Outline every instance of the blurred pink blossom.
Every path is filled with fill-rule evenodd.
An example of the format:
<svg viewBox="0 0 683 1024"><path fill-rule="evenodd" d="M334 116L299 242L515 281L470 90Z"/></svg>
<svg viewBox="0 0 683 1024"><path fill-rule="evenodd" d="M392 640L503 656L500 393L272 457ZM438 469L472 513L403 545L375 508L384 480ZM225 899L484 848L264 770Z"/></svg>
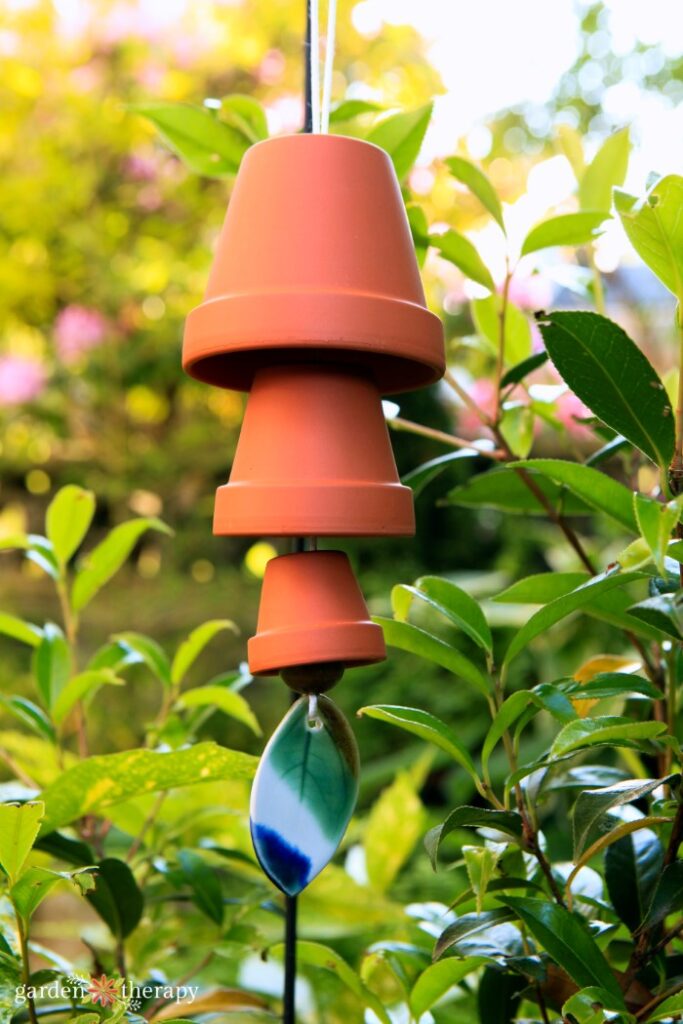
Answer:
<svg viewBox="0 0 683 1024"><path fill-rule="evenodd" d="M483 378L473 382L466 390L476 405L483 411L489 415L493 415L495 411L496 388L492 380ZM481 435L482 429L481 421L473 410L464 404L458 412L458 432L467 438L477 437Z"/></svg>
<svg viewBox="0 0 683 1024"><path fill-rule="evenodd" d="M272 48L264 57L257 70L257 74L258 80L264 84L275 84L282 78L285 68L285 58L281 51Z"/></svg>
<svg viewBox="0 0 683 1024"><path fill-rule="evenodd" d="M126 157L123 166L124 173L131 179L137 181L153 181L157 175L157 163L150 157L142 153L135 153L135 152Z"/></svg>
<svg viewBox="0 0 683 1024"><path fill-rule="evenodd" d="M553 295L552 285L539 274L535 274L527 277L513 276L510 283L509 294L510 300L523 309L543 309L549 305Z"/></svg>
<svg viewBox="0 0 683 1024"><path fill-rule="evenodd" d="M591 417L591 412L579 398L570 391L566 391L556 402L556 417L565 427L571 435L578 439L590 439L593 435L589 428L578 420Z"/></svg>
<svg viewBox="0 0 683 1024"><path fill-rule="evenodd" d="M37 398L44 388L46 381L45 369L42 363L34 358L7 355L0 357L0 406L9 406L31 401Z"/></svg>
<svg viewBox="0 0 683 1024"><path fill-rule="evenodd" d="M96 310L77 305L69 305L60 312L56 318L54 330L56 345L59 356L67 363L77 360L79 356L102 343L107 331L107 322L100 312Z"/></svg>

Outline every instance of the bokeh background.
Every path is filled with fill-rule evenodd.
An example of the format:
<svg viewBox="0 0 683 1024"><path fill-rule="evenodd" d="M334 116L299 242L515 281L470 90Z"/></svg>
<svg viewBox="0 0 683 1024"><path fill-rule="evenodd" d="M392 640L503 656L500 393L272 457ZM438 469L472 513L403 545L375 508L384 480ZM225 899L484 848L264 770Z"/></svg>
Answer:
<svg viewBox="0 0 683 1024"><path fill-rule="evenodd" d="M255 618L260 576L274 548L268 539L249 541L211 537L214 488L227 479L243 409L241 396L200 386L180 372L180 348L184 316L200 300L232 183L200 179L187 170L129 105L152 101L201 101L235 92L253 95L265 105L271 133L297 131L301 122L303 0L3 0L0 11L0 538L26 529L40 531L49 497L67 481L93 488L99 501L92 542L109 527L134 515L160 515L175 531L173 538L147 534L126 569L87 614L82 642L89 651L121 628L147 632L169 647L198 622L220 615L235 618L243 634L211 649L216 672L240 663ZM520 235L548 212L573 209L575 182L556 138L562 124L584 132L589 155L610 132L630 124L634 147L626 188L641 193L649 171L671 172L683 166L683 29L679 0L614 0L610 2L462 0L340 0L333 97L371 99L390 109L417 107L435 98L434 118L408 186L432 225L449 224L471 235L495 272L502 273L501 241L473 199L445 174L439 159L457 152L482 162L509 209L512 230ZM419 499L416 542L367 541L348 545L374 611L385 610L391 585L429 571L456 574L475 594L525 570L560 566L563 553L541 552L550 528L436 504L437 492L429 487ZM608 304L666 374L673 301L635 261L618 223L612 222L596 247L596 263L606 276ZM392 658L389 664L351 674L337 692L347 712L368 701L416 702L452 721L464 716L467 697L415 661ZM487 383L480 381L469 303L477 290L441 259L430 256L423 271L429 302L446 320L449 349L465 382L485 405ZM135 746L158 698L142 671L125 695L104 694L93 711L93 747L102 752ZM50 586L37 567L10 553L0 560L0 608L38 620L58 616ZM584 304L577 295L585 267L554 252L542 274L517 275L513 299L525 309ZM359 722L366 797L387 780L412 748L396 752L395 737ZM468 435L467 412L437 388L402 399L402 415ZM277 682L261 682L250 693L267 733L282 714L288 696ZM444 450L431 440L396 433L395 450L403 473ZM9 644L0 658L0 689L20 690L29 665ZM582 410L569 399L557 406L558 423L580 449ZM259 745L240 724L212 723L217 739L255 752ZM539 449L551 454L561 442L556 429L544 429ZM485 725L468 714L463 736L475 744ZM451 484L473 472L472 460L448 471Z"/></svg>

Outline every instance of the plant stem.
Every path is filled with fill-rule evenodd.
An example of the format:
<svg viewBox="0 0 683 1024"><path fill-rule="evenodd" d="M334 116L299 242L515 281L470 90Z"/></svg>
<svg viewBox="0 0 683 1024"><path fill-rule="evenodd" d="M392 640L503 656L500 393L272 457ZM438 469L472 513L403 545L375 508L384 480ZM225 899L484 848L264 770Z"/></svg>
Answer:
<svg viewBox="0 0 683 1024"><path fill-rule="evenodd" d="M502 408L501 399L501 385L505 361L505 339L509 290L512 278L508 257L506 255L506 272L501 295L501 301L499 315L499 326L498 349L496 372L496 400L493 422L496 428L500 421Z"/></svg>
<svg viewBox="0 0 683 1024"><path fill-rule="evenodd" d="M28 994L30 987L30 970L29 959L28 936L23 920L16 907L14 908L22 962L22 976L27 996L27 1005L29 1017L31 1024L38 1024L35 1003L32 995Z"/></svg>
<svg viewBox="0 0 683 1024"><path fill-rule="evenodd" d="M503 453L495 449L491 450L481 450L477 447L475 442L458 437L436 429L430 428L418 423L398 417L387 421L391 429L402 430L426 437L447 445L451 448L476 450L483 457L498 461L503 458Z"/></svg>
<svg viewBox="0 0 683 1024"><path fill-rule="evenodd" d="M604 316L606 312L606 307L604 289L600 272L595 261L595 253L594 244L587 245L587 254L589 265L591 269L593 277L593 294L595 309L600 315Z"/></svg>
<svg viewBox="0 0 683 1024"><path fill-rule="evenodd" d="M454 375L450 370L446 369L443 378L462 401L477 417L483 425L490 427L493 421L489 415L479 406L459 383Z"/></svg>

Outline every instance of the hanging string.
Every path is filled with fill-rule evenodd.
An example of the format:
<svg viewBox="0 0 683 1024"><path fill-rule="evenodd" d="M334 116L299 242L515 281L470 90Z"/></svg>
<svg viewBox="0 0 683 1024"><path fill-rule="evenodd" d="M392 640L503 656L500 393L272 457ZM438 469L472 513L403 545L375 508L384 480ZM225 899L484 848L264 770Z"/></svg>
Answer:
<svg viewBox="0 0 683 1024"><path fill-rule="evenodd" d="M337 0L328 0L327 32L323 84L321 115L321 132L325 134L329 132L329 126L334 60L336 25L336 16Z"/></svg>

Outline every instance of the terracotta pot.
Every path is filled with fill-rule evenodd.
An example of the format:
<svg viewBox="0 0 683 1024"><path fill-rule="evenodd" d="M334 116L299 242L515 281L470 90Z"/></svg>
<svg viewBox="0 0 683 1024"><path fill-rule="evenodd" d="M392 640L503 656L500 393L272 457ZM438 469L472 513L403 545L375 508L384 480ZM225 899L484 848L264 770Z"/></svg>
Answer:
<svg viewBox="0 0 683 1024"><path fill-rule="evenodd" d="M256 634L248 643L249 668L254 675L283 674L288 684L305 692L321 692L339 678L344 668L377 662L387 656L381 628L371 622L365 602L346 555L338 551L313 551L281 556L269 561L264 578Z"/></svg>
<svg viewBox="0 0 683 1024"><path fill-rule="evenodd" d="M326 365L274 367L260 370L254 380L228 484L217 490L214 520L215 534L289 536L411 535L414 531L414 515L411 489L400 485L377 387L363 375Z"/></svg>
<svg viewBox="0 0 683 1024"><path fill-rule="evenodd" d="M188 315L182 361L188 373L206 383L248 391L257 370L278 362L346 362L365 369L383 394L411 390L436 381L444 372L443 330L439 318L427 310L402 197L390 158L373 144L342 136L295 135L271 139L253 146L244 157L222 229L204 302Z"/></svg>

